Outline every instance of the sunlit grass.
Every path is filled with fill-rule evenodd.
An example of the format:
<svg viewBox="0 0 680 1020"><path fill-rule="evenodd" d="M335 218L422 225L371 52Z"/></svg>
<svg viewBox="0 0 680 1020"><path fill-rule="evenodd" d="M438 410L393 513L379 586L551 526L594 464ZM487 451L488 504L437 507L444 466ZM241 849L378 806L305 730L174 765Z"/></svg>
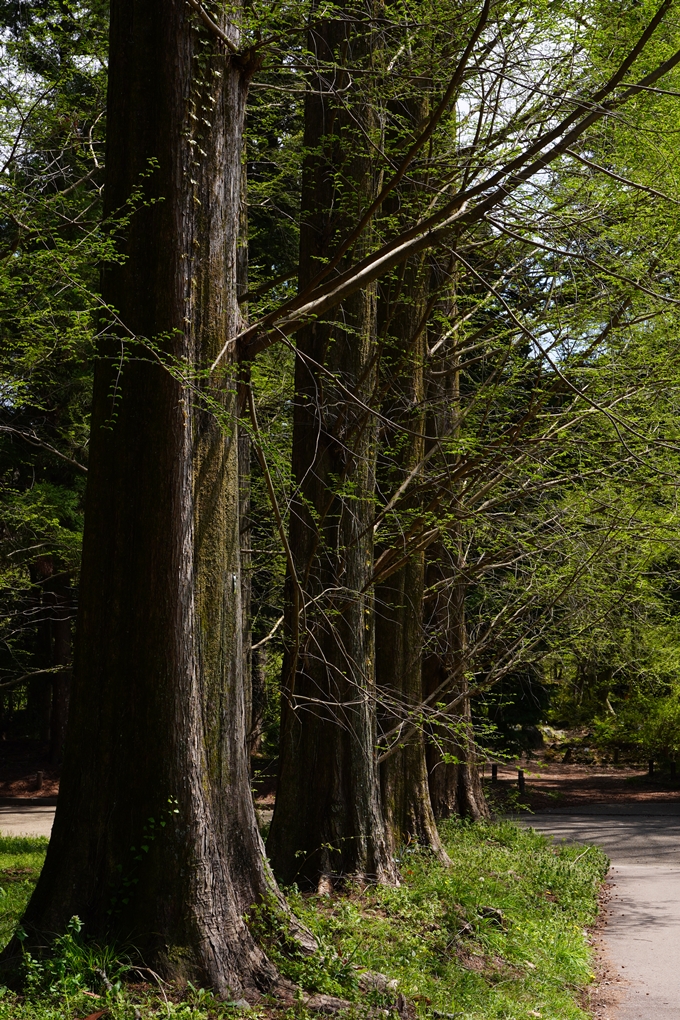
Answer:
<svg viewBox="0 0 680 1020"><path fill-rule="evenodd" d="M36 837L22 836L18 837L0 836L0 942L3 946L8 942L27 903L42 867L48 843L46 837Z"/></svg>
<svg viewBox="0 0 680 1020"><path fill-rule="evenodd" d="M578 1006L579 994L591 980L591 955L585 927L595 919L599 885L607 870L607 858L599 850L553 844L543 836L507 823L492 825L445 823L441 831L454 867L446 870L422 849L405 849L401 857L402 886L395 888L366 888L333 899L290 894L294 909L321 940L328 961L325 967L299 960L292 966L281 961L298 980L307 980L329 993L353 995L361 968L378 971L397 981L404 996L415 1000L423 1017L445 1013L490 1020L512 1020L540 1014L553 1020L575 1020L586 1015Z"/></svg>

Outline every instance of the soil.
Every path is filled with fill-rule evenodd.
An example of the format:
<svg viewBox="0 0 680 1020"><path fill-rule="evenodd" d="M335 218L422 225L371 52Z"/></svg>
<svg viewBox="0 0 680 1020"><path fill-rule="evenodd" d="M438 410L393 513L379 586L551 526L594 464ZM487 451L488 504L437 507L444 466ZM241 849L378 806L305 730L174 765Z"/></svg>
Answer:
<svg viewBox="0 0 680 1020"><path fill-rule="evenodd" d="M56 798L59 790L60 767L50 763L47 747L38 741L18 740L2 740L0 744L0 799L33 800L47 798Z"/></svg>
<svg viewBox="0 0 680 1020"><path fill-rule="evenodd" d="M498 766L498 782L491 782L489 775L490 767L486 767L485 790L499 813L514 806L539 811L591 803L612 803L622 801L680 801L680 775L672 780L668 771L657 770L650 776L647 769L639 766L561 764L543 762L539 759L527 762L518 762L514 765ZM518 768L524 771L525 793L520 795L518 785Z"/></svg>
<svg viewBox="0 0 680 1020"><path fill-rule="evenodd" d="M589 931L591 945L594 951L594 981L583 994L582 1007L597 1020L609 1020L616 1015L617 1008L624 996L627 982L617 972L609 957L605 940L605 930L608 923L609 903L612 893L611 881L606 880L601 887L599 912L595 923Z"/></svg>

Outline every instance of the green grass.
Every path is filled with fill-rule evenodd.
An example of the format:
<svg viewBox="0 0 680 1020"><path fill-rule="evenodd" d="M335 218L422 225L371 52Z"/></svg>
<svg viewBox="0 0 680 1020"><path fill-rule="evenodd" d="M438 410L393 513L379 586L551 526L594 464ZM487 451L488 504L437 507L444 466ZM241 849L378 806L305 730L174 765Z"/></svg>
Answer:
<svg viewBox="0 0 680 1020"><path fill-rule="evenodd" d="M290 965L281 955L277 961L292 977L329 993L355 997L359 968L373 969L398 980L403 995L415 999L422 1017L451 1014L488 1020L514 1020L540 1014L553 1020L574 1020L587 1016L577 1005L582 991L592 979L590 950L585 929L595 918L599 885L607 870L608 860L599 850L553 844L543 836L507 823L491 825L444 824L441 831L454 867L445 870L421 849L405 850L400 861L404 884L398 888L370 888L332 899L291 895L293 908L320 939L327 960L324 966L299 960Z"/></svg>
<svg viewBox="0 0 680 1020"><path fill-rule="evenodd" d="M25 907L42 867L48 842L45 837L0 837L0 944L4 946L8 942Z"/></svg>
<svg viewBox="0 0 680 1020"><path fill-rule="evenodd" d="M357 1003L354 1013L366 1015L359 1002L388 1008L394 999L375 991L363 996L358 983L363 970L378 971L399 982L399 991L415 1003L421 1020L521 1020L539 1015L550 1020L583 1020L587 1016L579 1006L580 995L591 979L591 957L586 928L596 916L598 886L606 872L607 860L599 850L552 844L540 835L508 823L475 825L445 822L441 831L454 867L445 869L423 850L407 847L399 858L403 881L399 888L353 888L332 897L303 896L295 889L288 892L292 908L317 935L321 952L311 960L291 954L283 924L263 908L254 912L253 923L282 972L306 988L334 994ZM125 986L125 961L117 963L113 952L88 945L75 925L60 938L53 960L29 967L30 984L25 997L0 989L0 1020L58 1020L83 1017L109 1004L112 1020L133 1020L135 1005L143 1018L167 1016L180 1020L234 1015L233 1007L219 1003L203 990L189 989L182 1002L167 1002L153 990ZM0 839L0 932L8 940L40 871L46 845L45 839ZM264 1006L252 1015L305 1020L303 1007L285 1011ZM103 964L115 988L107 994L95 969Z"/></svg>

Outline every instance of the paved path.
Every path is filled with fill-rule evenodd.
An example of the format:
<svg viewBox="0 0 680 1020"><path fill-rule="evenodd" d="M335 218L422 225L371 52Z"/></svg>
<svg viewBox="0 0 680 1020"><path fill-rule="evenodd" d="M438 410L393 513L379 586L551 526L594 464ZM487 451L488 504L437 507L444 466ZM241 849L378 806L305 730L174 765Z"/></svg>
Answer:
<svg viewBox="0 0 680 1020"><path fill-rule="evenodd" d="M604 939L610 961L617 974L627 980L622 1001L612 1015L614 1020L680 1020L680 802L587 805L576 810L567 808L522 817L519 822L561 839L596 844L603 848L612 861L610 876L613 887Z"/></svg>
<svg viewBox="0 0 680 1020"><path fill-rule="evenodd" d="M34 804L19 805L15 804L8 805L0 805L0 834L16 836L20 835L43 836L50 836L56 808L52 805Z"/></svg>

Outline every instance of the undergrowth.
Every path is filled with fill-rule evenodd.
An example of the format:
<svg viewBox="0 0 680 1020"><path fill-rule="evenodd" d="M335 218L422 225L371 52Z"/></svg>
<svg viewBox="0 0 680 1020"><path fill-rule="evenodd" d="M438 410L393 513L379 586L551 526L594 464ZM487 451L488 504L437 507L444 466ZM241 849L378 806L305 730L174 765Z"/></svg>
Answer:
<svg viewBox="0 0 680 1020"><path fill-rule="evenodd" d="M385 974L424 1020L519 1020L538 1016L555 1020L583 1020L586 1015L578 1005L581 993L592 978L587 930L596 913L598 888L608 866L605 856L597 849L553 844L542 836L507 823L476 824L444 823L441 833L454 866L445 869L425 850L407 846L400 855L402 883L398 888L349 886L344 892L328 897L304 895L294 888L287 893L292 909L317 936L319 953L305 959L290 945L286 924L267 904L251 912L250 923L282 974L308 990L335 995L355 1003L352 1014L365 1016L370 1005L373 1018L394 1007L395 991L366 990L366 971ZM189 986L179 996L174 989L140 983L124 954L90 944L75 919L55 944L53 956L40 962L26 958L27 987L22 997L0 988L0 1020L56 1020L85 1017L108 1006L112 1020L167 1016L179 1020L231 1017L240 1012L235 1004L220 1003L207 991ZM45 839L0 839L0 930L5 941L10 937L37 877L46 845ZM286 1011L267 1004L256 1008L253 1017L307 1020L302 1004Z"/></svg>

